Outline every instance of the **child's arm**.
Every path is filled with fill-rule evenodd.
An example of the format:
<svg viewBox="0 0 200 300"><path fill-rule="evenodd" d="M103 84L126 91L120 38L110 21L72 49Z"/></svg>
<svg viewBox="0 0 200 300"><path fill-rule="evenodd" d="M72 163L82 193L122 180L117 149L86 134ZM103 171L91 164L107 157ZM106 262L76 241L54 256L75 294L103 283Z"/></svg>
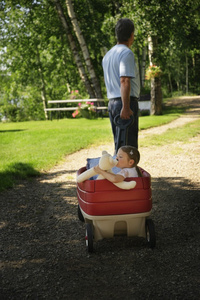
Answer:
<svg viewBox="0 0 200 300"><path fill-rule="evenodd" d="M95 172L102 175L102 176L108 180L113 183L118 183L124 181L125 177L124 179L124 176L116 174L110 173L101 169L99 166L100 165L98 165L94 167Z"/></svg>

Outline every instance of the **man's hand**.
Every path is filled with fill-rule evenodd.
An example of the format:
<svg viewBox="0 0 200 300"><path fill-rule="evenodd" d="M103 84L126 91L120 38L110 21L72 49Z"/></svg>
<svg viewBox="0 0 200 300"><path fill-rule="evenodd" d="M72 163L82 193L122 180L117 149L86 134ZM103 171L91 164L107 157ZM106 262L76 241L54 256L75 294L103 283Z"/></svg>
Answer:
<svg viewBox="0 0 200 300"><path fill-rule="evenodd" d="M123 119L131 119L129 118L133 115L133 111L129 108L126 108L122 107L120 114L120 118Z"/></svg>

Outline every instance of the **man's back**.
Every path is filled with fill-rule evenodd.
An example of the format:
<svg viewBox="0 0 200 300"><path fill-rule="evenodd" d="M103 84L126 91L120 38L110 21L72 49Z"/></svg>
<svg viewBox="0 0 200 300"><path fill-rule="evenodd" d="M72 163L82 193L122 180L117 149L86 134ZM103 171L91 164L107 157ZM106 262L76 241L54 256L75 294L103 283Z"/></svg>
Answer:
<svg viewBox="0 0 200 300"><path fill-rule="evenodd" d="M120 77L124 76L131 78L131 96L139 97L139 93L137 93L137 89L139 92L139 82L138 77L139 79L137 68L136 66L133 52L125 45L121 44L117 44L107 52L103 59L102 64L104 72L104 78L107 90L107 95L108 99L112 98L121 97L120 84Z"/></svg>

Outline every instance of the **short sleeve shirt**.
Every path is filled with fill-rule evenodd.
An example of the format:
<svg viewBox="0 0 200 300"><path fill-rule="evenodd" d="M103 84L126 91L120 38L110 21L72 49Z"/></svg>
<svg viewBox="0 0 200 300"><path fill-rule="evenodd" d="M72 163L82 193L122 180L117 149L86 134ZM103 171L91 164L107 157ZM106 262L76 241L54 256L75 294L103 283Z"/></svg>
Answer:
<svg viewBox="0 0 200 300"><path fill-rule="evenodd" d="M138 177L138 175L137 171L135 167L131 168L126 168L122 169L116 174L121 175L125 178L130 177Z"/></svg>
<svg viewBox="0 0 200 300"><path fill-rule="evenodd" d="M120 84L120 77L124 76L131 78L131 91L130 95L134 97L139 97L140 89L140 85L139 74L134 55L132 51L124 44L117 44L107 52L103 59L102 63L104 74L104 78L106 86L108 99L113 98L121 97Z"/></svg>

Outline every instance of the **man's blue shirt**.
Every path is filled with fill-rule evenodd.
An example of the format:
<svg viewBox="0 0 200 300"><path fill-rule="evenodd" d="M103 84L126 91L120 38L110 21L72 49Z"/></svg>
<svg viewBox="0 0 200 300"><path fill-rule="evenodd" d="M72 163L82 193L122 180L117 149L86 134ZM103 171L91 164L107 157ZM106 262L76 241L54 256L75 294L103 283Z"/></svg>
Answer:
<svg viewBox="0 0 200 300"><path fill-rule="evenodd" d="M131 81L131 89L130 96L137 97L138 99L140 92L140 85L139 74L138 70L133 53L126 45L122 44L117 44L107 52L103 59L102 64L104 72L104 78L106 86L108 99L121 97L120 86L120 77L124 76L126 77L130 77Z"/></svg>

